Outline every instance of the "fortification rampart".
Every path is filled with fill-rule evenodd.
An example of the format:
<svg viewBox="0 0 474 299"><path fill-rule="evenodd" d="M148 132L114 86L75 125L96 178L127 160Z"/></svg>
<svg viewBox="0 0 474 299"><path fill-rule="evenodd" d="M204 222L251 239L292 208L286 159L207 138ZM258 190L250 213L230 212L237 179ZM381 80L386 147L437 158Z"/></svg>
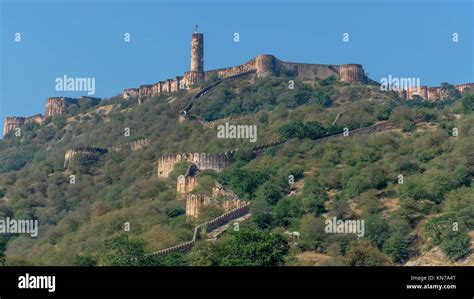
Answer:
<svg viewBox="0 0 474 299"><path fill-rule="evenodd" d="M416 96L418 96L425 100L433 101L436 100L442 100L447 99L449 95L442 87L414 86L415 87L410 87L403 89L397 91L402 98L408 99L412 99ZM454 85L454 88L462 94L470 93L474 93L474 83L466 83L462 84Z"/></svg>
<svg viewBox="0 0 474 299"><path fill-rule="evenodd" d="M75 155L82 155L90 159L96 159L100 156L107 153L113 152L117 152L121 151L125 149L129 149L133 151L141 149L149 143L149 139L141 139L135 141L114 146L105 148L103 147L84 147L68 148L65 153L64 160L64 168L66 168Z"/></svg>
<svg viewBox="0 0 474 299"><path fill-rule="evenodd" d="M181 89L189 89L195 84L213 78L224 79L254 73L259 77L265 77L271 75L279 75L282 71L289 72L293 74L302 80L309 79L324 79L330 76L333 76L349 83L360 83L365 82L365 77L363 68L360 64L334 65L315 64L301 63L285 62L278 59L275 56L266 54L257 56L244 64L236 66L200 72L194 71L186 72L183 76L149 85L143 85L138 88L133 88L125 89L123 93L123 99L150 97L163 93L168 93L177 91Z"/></svg>
<svg viewBox="0 0 474 299"><path fill-rule="evenodd" d="M279 61L280 69L293 74L297 76L300 80L311 79L324 79L328 77L333 76L339 79L339 66L335 65L314 64L300 63L287 62Z"/></svg>
<svg viewBox="0 0 474 299"><path fill-rule="evenodd" d="M462 84L454 85L457 90L462 93L474 93L474 83L464 83L466 84Z"/></svg>
<svg viewBox="0 0 474 299"><path fill-rule="evenodd" d="M51 98L47 98L45 108L45 117L50 117L64 114L67 107L71 104L76 104L78 100L77 98L59 97L49 97Z"/></svg>
<svg viewBox="0 0 474 299"><path fill-rule="evenodd" d="M7 117L4 119L3 130L3 135L5 136L12 132L17 128L25 124L32 123L36 124L40 124L43 122L44 118L41 114L37 114L29 117L21 117L17 116Z"/></svg>
<svg viewBox="0 0 474 299"><path fill-rule="evenodd" d="M339 76L340 80L345 82L352 83L360 83L365 82L366 78L365 79L364 71L362 65L358 64L344 64L339 66Z"/></svg>
<svg viewBox="0 0 474 299"><path fill-rule="evenodd" d="M44 119L43 115L39 114L34 115L29 117L26 117L25 122L26 123L43 124L41 123L45 120Z"/></svg>
<svg viewBox="0 0 474 299"><path fill-rule="evenodd" d="M146 255L143 257L149 257L166 255L171 253L187 251L191 250L197 240L199 240L202 233L206 233L226 224L227 223L232 220L240 217L249 213L250 207L250 202L247 202L241 206L223 214L210 221L199 225L195 227L192 240L152 253Z"/></svg>
<svg viewBox="0 0 474 299"><path fill-rule="evenodd" d="M3 136L9 135L11 131L12 132L17 128L25 124L31 124L29 123L38 124L42 124L43 122L43 117L41 114L37 114L29 117L15 116L7 116L3 122Z"/></svg>
<svg viewBox="0 0 474 299"><path fill-rule="evenodd" d="M286 62L278 60L274 55L265 54L259 55L251 59L244 64L225 68L204 71L204 34L196 32L192 34L191 49L191 59L190 70L181 77L158 82L154 84L142 85L138 88L128 88L123 91L123 99L138 99L155 96L164 93L168 93L175 92L181 89L190 89L194 85L201 82L215 78L220 80L246 74L256 73L257 77L265 77L271 75L279 75L283 71L292 73L300 79L322 79L333 76L350 83L365 82L365 76L362 66L358 64L330 65L299 63Z"/></svg>
<svg viewBox="0 0 474 299"><path fill-rule="evenodd" d="M211 204L212 200L210 197L202 194L188 194L186 197L186 216L197 218L200 216L200 212L204 206L208 206Z"/></svg>
<svg viewBox="0 0 474 299"><path fill-rule="evenodd" d="M215 188L211 197L201 194L186 194L186 215L190 217L197 218L201 215L202 209L207 206L215 206L221 208L224 212L228 212L236 208L238 208L248 203L241 200L231 191L216 187L218 189L217 194Z"/></svg>
<svg viewBox="0 0 474 299"><path fill-rule="evenodd" d="M111 152L117 152L121 151L125 149L129 149L133 151L135 151L141 149L147 145L148 145L149 141L148 137L144 139L142 139L131 142L126 143L113 146L107 148L108 151Z"/></svg>
<svg viewBox="0 0 474 299"><path fill-rule="evenodd" d="M177 179L177 185L176 190L178 198L179 198L186 195L192 191L196 188L198 183L197 176L199 172L199 168L196 164L192 163L188 168L185 174L184 175L180 175Z"/></svg>
<svg viewBox="0 0 474 299"><path fill-rule="evenodd" d="M18 128L25 123L26 118L24 117L10 116L12 117L6 117L4 121L3 131L3 135L5 136L11 132L12 132L17 128Z"/></svg>
<svg viewBox="0 0 474 299"><path fill-rule="evenodd" d="M175 164L181 162L195 163L200 170L212 169L219 172L229 165L234 162L234 158L235 150L217 154L207 153L193 153L173 154L165 156L160 158L157 163L157 167L158 177L168 177L173 169Z"/></svg>
<svg viewBox="0 0 474 299"><path fill-rule="evenodd" d="M256 71L255 59L253 59L242 65L235 66L226 68L212 70L206 71L204 72L205 80L209 80L212 78L216 77L219 79L223 79L254 71Z"/></svg>
<svg viewBox="0 0 474 299"><path fill-rule="evenodd" d="M95 147L82 147L78 148L68 148L65 153L64 162L64 168L66 168L74 157L74 156L79 155L86 157L89 159L97 159L99 156L104 154L108 152L109 151L105 148Z"/></svg>

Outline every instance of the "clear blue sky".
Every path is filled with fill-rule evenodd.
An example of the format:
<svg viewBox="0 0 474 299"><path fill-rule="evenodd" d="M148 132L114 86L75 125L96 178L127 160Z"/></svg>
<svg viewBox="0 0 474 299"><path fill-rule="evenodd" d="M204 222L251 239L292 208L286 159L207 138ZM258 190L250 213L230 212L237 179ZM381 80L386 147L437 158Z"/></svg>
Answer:
<svg viewBox="0 0 474 299"><path fill-rule="evenodd" d="M79 96L85 93L55 92L55 79L65 74L72 77L96 77L96 97L110 97L120 93L125 88L152 83L183 74L190 66L190 38L196 23L205 35L205 70L241 64L260 53L273 54L282 60L326 64L361 63L372 78L377 81L389 75L400 77L420 77L422 85L438 85L442 82L459 83L474 82L473 43L473 0L422 1L418 0L394 1L328 1L189 1L90 1L1 0L1 47L0 108L1 126L6 115L27 116L44 112L45 98L52 96ZM350 33L350 41L347 45L341 41L343 32ZM122 42L124 32L131 32L131 43ZM21 33L22 43L14 43L15 32ZM452 43L452 32L459 33L459 43ZM234 31L240 33L240 43L233 42Z"/></svg>

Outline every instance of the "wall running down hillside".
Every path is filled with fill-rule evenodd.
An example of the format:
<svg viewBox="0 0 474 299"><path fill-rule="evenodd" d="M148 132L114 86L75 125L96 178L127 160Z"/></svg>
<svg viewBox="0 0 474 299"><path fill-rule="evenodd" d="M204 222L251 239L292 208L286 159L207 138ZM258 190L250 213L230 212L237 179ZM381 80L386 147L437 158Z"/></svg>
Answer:
<svg viewBox="0 0 474 299"><path fill-rule="evenodd" d="M161 256L169 254L175 252L183 252L190 251L194 245L196 241L200 239L202 233L210 232L215 229L224 225L230 221L234 219L238 218L249 213L250 207L250 202L246 202L243 205L221 215L212 220L205 223L199 225L195 227L192 240L152 253L145 255L145 257Z"/></svg>

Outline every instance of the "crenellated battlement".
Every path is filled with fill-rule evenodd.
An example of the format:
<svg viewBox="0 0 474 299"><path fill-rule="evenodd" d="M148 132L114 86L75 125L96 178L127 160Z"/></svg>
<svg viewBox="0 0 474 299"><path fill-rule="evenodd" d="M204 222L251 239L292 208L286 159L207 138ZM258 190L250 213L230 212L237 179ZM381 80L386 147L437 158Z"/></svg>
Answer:
<svg viewBox="0 0 474 299"><path fill-rule="evenodd" d="M44 117L40 114L38 114L28 117L20 117L18 116L6 117L4 121L3 134L5 136L16 129L25 124L32 123L40 124L44 121Z"/></svg>
<svg viewBox="0 0 474 299"><path fill-rule="evenodd" d="M173 169L175 164L180 162L184 162L193 163L201 170L211 169L219 172L229 165L234 162L234 158L235 150L234 150L223 153L219 153L215 154L209 153L191 153L173 154L164 156L159 159L157 163L158 177L168 177Z"/></svg>
<svg viewBox="0 0 474 299"><path fill-rule="evenodd" d="M148 137L144 139L142 139L131 142L126 143L113 146L107 148L108 151L111 152L119 152L126 148L131 150L133 151L138 150L142 148L147 145L148 145L149 141Z"/></svg>
<svg viewBox="0 0 474 299"><path fill-rule="evenodd" d="M25 124L26 118L24 117L13 116L9 117L6 117L4 121L3 134L5 136L11 132L12 132L17 128L24 124Z"/></svg>
<svg viewBox="0 0 474 299"><path fill-rule="evenodd" d="M332 76L349 83L362 83L366 80L362 66L358 64L334 65L284 62L272 55L265 54L256 56L244 64L231 67L200 72L194 71L187 72L181 77L158 82L154 84L142 85L138 88L131 88L123 90L123 99L152 97L164 93L168 93L175 92L181 89L188 90L195 84L213 78L223 79L241 75L245 75L254 73L259 77L266 77L272 75L279 75L283 72L291 72L300 79L323 79Z"/></svg>
<svg viewBox="0 0 474 299"><path fill-rule="evenodd" d="M68 106L72 104L77 104L80 99L93 99L99 100L101 99L87 96L83 96L78 98L60 97L51 97L46 99L45 108L45 115L37 114L32 116L26 117L20 117L16 116L10 117L6 117L4 121L3 134L5 136L21 125L30 123L41 124L44 122L47 117L50 117L64 114Z"/></svg>
<svg viewBox="0 0 474 299"><path fill-rule="evenodd" d="M442 100L447 99L448 95L445 90L442 89L442 87L438 87L420 86L418 87L408 87L407 89L403 89L396 91L400 96L406 99L413 99L416 95L421 97L422 99L431 101L438 100L438 99ZM466 83L464 84L460 84L454 85L454 88L458 90L461 94L470 93L474 93L474 83Z"/></svg>
<svg viewBox="0 0 474 299"><path fill-rule="evenodd" d="M194 229L193 236L192 240L170 247L161 250L153 253L147 254L143 257L162 256L167 255L174 252L183 252L191 250L197 240L199 240L202 233L207 233L225 225L230 221L249 214L251 202L245 202L239 207L231 210L209 221L196 226Z"/></svg>
<svg viewBox="0 0 474 299"><path fill-rule="evenodd" d="M139 88L129 88L124 90L123 94L123 98L127 100L130 99L141 99L150 97L158 95L162 93L168 93L175 92L181 89L185 89L183 83L183 77L178 76L173 79L169 79L152 84L148 84L139 86Z"/></svg>
<svg viewBox="0 0 474 299"><path fill-rule="evenodd" d="M142 139L118 145L105 148L103 147L84 147L68 148L65 153L64 162L64 168L66 168L75 155L82 155L87 157L91 159L96 159L100 156L107 153L114 152L119 152L127 148L133 151L141 149L149 143L149 139L145 138L147 139Z"/></svg>
<svg viewBox="0 0 474 299"><path fill-rule="evenodd" d="M108 152L109 151L105 148L95 147L81 147L77 148L68 148L65 153L64 162L64 168L68 168L67 167L72 159L77 155L81 155L86 157L89 159L98 159L98 157Z"/></svg>
<svg viewBox="0 0 474 299"><path fill-rule="evenodd" d="M138 88L128 88L123 91L123 99L139 99L155 96L163 93L167 93L175 92L181 89L186 90L191 89L193 85L216 77L220 80L227 78L255 73L257 77L266 77L272 75L279 75L283 72L288 73L292 73L300 79L324 79L330 76L334 76L345 82L351 83L362 83L366 81L364 71L361 64L354 64L332 65L301 63L285 62L278 59L275 56L267 54L258 55L241 65L218 69L204 71L204 34L196 32L192 34L191 51L191 64L189 72L185 72L183 76L158 82L153 84L142 85Z"/></svg>

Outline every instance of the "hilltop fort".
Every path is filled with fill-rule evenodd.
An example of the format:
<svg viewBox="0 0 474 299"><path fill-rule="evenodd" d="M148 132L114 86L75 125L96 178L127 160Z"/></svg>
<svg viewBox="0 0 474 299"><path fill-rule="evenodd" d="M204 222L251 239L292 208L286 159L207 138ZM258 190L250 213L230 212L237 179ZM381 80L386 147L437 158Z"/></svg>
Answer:
<svg viewBox="0 0 474 299"><path fill-rule="evenodd" d="M139 99L149 97L163 93L168 93L177 91L181 89L190 89L195 84L206 81L212 78L224 79L241 75L245 75L254 73L259 77L264 77L283 73L295 75L300 79L323 79L330 76L334 76L345 82L352 83L362 83L366 81L366 77L362 65L358 64L348 64L338 65L301 63L285 62L278 59L275 56L266 54L258 55L242 65L219 69L204 71L204 34L196 32L192 34L191 49L191 59L190 70L182 75L184 76L178 76L173 79L169 79L152 84L142 85L137 88L129 88L124 90L123 95L123 99Z"/></svg>
<svg viewBox="0 0 474 299"><path fill-rule="evenodd" d="M128 88L123 91L122 96L124 100L138 100L140 103L142 99L162 94L167 94L181 90L189 90L199 83L216 78L220 80L230 79L250 75L259 77L276 76L284 74L294 76L301 80L323 79L333 76L342 81L351 84L366 83L370 80L365 73L362 65L353 63L337 65L333 64L318 64L287 62L283 61L272 55L266 54L258 55L245 63L237 66L204 71L204 33L193 32L191 42L191 57L190 70L179 76L152 84L142 85L137 88ZM68 106L75 103L80 99L89 97L74 98L62 97L51 97L46 100L45 115L38 114L30 117L9 116L4 119L3 135L7 135L22 125L29 123L42 124L46 118L64 114ZM440 87L421 86L397 91L402 98L413 99L416 94L426 100L445 99L446 95ZM453 85L461 93L474 91L474 83ZM195 97L202 96L215 85L211 84L200 91ZM186 114L192 106L192 101L181 113Z"/></svg>

